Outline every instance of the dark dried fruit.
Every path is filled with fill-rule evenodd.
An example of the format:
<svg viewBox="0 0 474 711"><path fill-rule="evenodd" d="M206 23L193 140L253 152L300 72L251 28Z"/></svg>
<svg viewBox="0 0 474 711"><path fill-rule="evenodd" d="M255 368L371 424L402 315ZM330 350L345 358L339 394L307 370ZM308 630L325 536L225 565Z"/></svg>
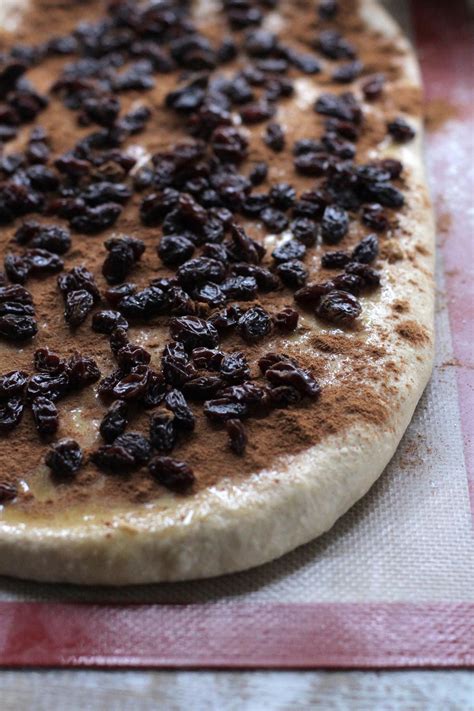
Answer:
<svg viewBox="0 0 474 711"><path fill-rule="evenodd" d="M14 484L6 482L0 482L0 507L12 501L17 497L18 493L18 489Z"/></svg>
<svg viewBox="0 0 474 711"><path fill-rule="evenodd" d="M231 126L220 126L213 131L210 141L214 153L222 160L234 163L238 163L246 158L248 149L248 142L245 136L235 128Z"/></svg>
<svg viewBox="0 0 474 711"><path fill-rule="evenodd" d="M195 477L190 466L184 462L167 457L158 456L152 459L149 463L148 467L151 474L156 479L158 483L174 492L183 493L195 484Z"/></svg>
<svg viewBox="0 0 474 711"><path fill-rule="evenodd" d="M335 323L343 325L350 325L360 314L362 309L358 300L349 292L337 290L333 290L322 297L316 309L316 314L323 319Z"/></svg>
<svg viewBox="0 0 474 711"><path fill-rule="evenodd" d="M222 285L222 290L228 299L234 299L243 301L248 300L252 300L256 297L257 289L257 282L253 276L238 276L227 279Z"/></svg>
<svg viewBox="0 0 474 711"><path fill-rule="evenodd" d="M383 74L378 73L374 75L370 76L362 83L361 87L365 98L370 101L378 98L381 94L383 90L385 83L385 78Z"/></svg>
<svg viewBox="0 0 474 711"><path fill-rule="evenodd" d="M77 442L71 439L63 439L55 443L47 453L45 459L45 463L51 470L53 474L59 477L65 477L69 478L77 472L83 464L84 458L81 448Z"/></svg>
<svg viewBox="0 0 474 711"><path fill-rule="evenodd" d="M315 104L315 111L320 114L359 124L362 116L361 110L353 94L349 92L338 96L334 94L321 94L318 98Z"/></svg>
<svg viewBox="0 0 474 711"><path fill-rule="evenodd" d="M146 392L150 377L150 369L145 365L138 365L133 368L131 372L120 378L112 387L111 394L116 398L127 400L135 400L144 396Z"/></svg>
<svg viewBox="0 0 474 711"><path fill-rule="evenodd" d="M240 420L236 419L229 419L226 423L226 429L228 437L230 449L236 454L240 456L244 454L247 443L247 437L244 426Z"/></svg>
<svg viewBox="0 0 474 711"><path fill-rule="evenodd" d="M318 396L320 392L320 387L310 372L296 365L288 360L282 360L275 363L265 370L265 377L275 386L290 386L294 388L302 394L314 398Z"/></svg>
<svg viewBox="0 0 474 711"><path fill-rule="evenodd" d="M86 234L95 234L113 225L116 221L121 213L122 209L121 205L113 202L108 202L92 207L84 208L81 214L71 218L70 223L71 227L77 231Z"/></svg>
<svg viewBox="0 0 474 711"><path fill-rule="evenodd" d="M320 18L324 20L329 20L333 19L337 14L339 7L339 3L335 0L320 0L317 7Z"/></svg>
<svg viewBox="0 0 474 711"><path fill-rule="evenodd" d="M29 261L20 255L16 255L11 253L7 253L4 259L4 269L10 281L19 284L24 284L28 278L30 271L30 266Z"/></svg>
<svg viewBox="0 0 474 711"><path fill-rule="evenodd" d="M216 375L211 375L207 376L200 376L187 381L182 387L183 392L186 397L192 400L203 401L211 398L223 387L223 381Z"/></svg>
<svg viewBox="0 0 474 711"><path fill-rule="evenodd" d="M237 384L247 380L250 376L250 369L245 355L241 351L237 351L225 355L221 360L219 369L222 379L226 381L227 384Z"/></svg>
<svg viewBox="0 0 474 711"><path fill-rule="evenodd" d="M210 282L219 283L223 281L226 271L225 267L220 261L204 257L199 257L185 262L177 269L177 276L180 282L184 287L189 286L194 287L201 283Z"/></svg>
<svg viewBox="0 0 474 711"><path fill-rule="evenodd" d="M174 422L173 416L165 412L156 412L150 417L149 435L152 446L160 452L168 453L172 451L177 441L177 433Z"/></svg>
<svg viewBox="0 0 474 711"><path fill-rule="evenodd" d="M407 142L413 139L416 134L413 128L409 125L407 121L401 117L398 117L393 120L387 123L387 129L389 134L398 142L402 143Z"/></svg>
<svg viewBox="0 0 474 711"><path fill-rule="evenodd" d="M140 319L147 320L163 313L167 306L167 294L161 289L155 286L151 286L133 295L126 296L119 301L118 306L119 310L129 319Z"/></svg>
<svg viewBox="0 0 474 711"><path fill-rule="evenodd" d="M236 225L232 225L231 230L231 235L233 243L232 250L235 255L237 261L246 262L252 264L259 264L263 258L266 252L265 247L248 236L243 228Z"/></svg>
<svg viewBox="0 0 474 711"><path fill-rule="evenodd" d="M5 433L10 431L16 427L20 422L23 414L24 406L20 397L13 397L0 404L0 433Z"/></svg>
<svg viewBox="0 0 474 711"><path fill-rule="evenodd" d="M347 233L349 226L349 220L346 211L342 208L336 205L332 205L325 208L321 226L321 234L324 242L328 244L335 244L341 241Z"/></svg>
<svg viewBox="0 0 474 711"><path fill-rule="evenodd" d="M357 262L350 262L345 268L346 274L356 276L363 281L362 288L374 288L379 286L381 281L380 273L368 265Z"/></svg>
<svg viewBox="0 0 474 711"><path fill-rule="evenodd" d="M306 217L299 217L292 221L290 225L290 229L294 237L299 241L303 243L307 248L315 245L317 239L318 231L317 224L312 220Z"/></svg>
<svg viewBox="0 0 474 711"><path fill-rule="evenodd" d="M315 283L307 285L295 292L294 297L297 303L307 306L311 306L319 302L322 296L328 293L333 287L333 282L325 282L323 283Z"/></svg>
<svg viewBox="0 0 474 711"><path fill-rule="evenodd" d="M249 178L253 186L257 186L264 182L267 176L268 172L268 164L262 161L255 164L252 169L249 175Z"/></svg>
<svg viewBox="0 0 474 711"><path fill-rule="evenodd" d="M111 406L103 418L100 425L100 433L102 437L107 443L111 443L120 435L124 432L128 423L128 407L126 402L122 400L116 400Z"/></svg>
<svg viewBox="0 0 474 711"><path fill-rule="evenodd" d="M277 274L285 286L292 289L298 289L304 285L308 276L308 271L303 263L297 259L291 259L291 260L280 263L275 270Z"/></svg>
<svg viewBox="0 0 474 711"><path fill-rule="evenodd" d="M189 351L201 346L212 348L218 345L218 333L215 327L209 322L196 316L185 316L171 319L170 326L170 333L173 340L183 343L185 349Z"/></svg>
<svg viewBox="0 0 474 711"><path fill-rule="evenodd" d="M306 255L306 248L304 244L299 241L292 239L286 241L274 249L272 253L272 256L276 263L281 263L296 259L301 260Z"/></svg>
<svg viewBox="0 0 474 711"><path fill-rule="evenodd" d="M197 375L196 369L193 364L189 361L189 357L185 350L183 343L179 342L166 345L163 352L162 361L162 369L166 382L173 385L178 386L191 379Z"/></svg>
<svg viewBox="0 0 474 711"><path fill-rule="evenodd" d="M351 260L353 261L367 264L375 260L379 251L379 242L377 236L373 234L371 234L361 240L352 251Z"/></svg>
<svg viewBox="0 0 474 711"><path fill-rule="evenodd" d="M195 426L195 418L182 393L178 389L173 389L168 392L165 397L165 405L175 415L175 424L176 428L191 432Z"/></svg>
<svg viewBox="0 0 474 711"><path fill-rule="evenodd" d="M27 382L28 376L27 372L15 370L17 371L11 371L0 376L0 398L10 398L11 396L20 394L23 390Z"/></svg>
<svg viewBox="0 0 474 711"><path fill-rule="evenodd" d="M99 333L110 334L117 328L128 329L128 323L120 312L112 310L103 310L95 313L92 319L92 329Z"/></svg>
<svg viewBox="0 0 474 711"><path fill-rule="evenodd" d="M56 406L52 400L44 396L39 396L33 400L31 407L36 428L40 435L52 435L57 431L59 424L58 412Z"/></svg>
<svg viewBox="0 0 474 711"><path fill-rule="evenodd" d="M238 332L245 341L249 343L255 343L271 333L272 327L272 322L268 313L261 306L254 306L247 310L240 318L237 325Z"/></svg>
<svg viewBox="0 0 474 711"><path fill-rule="evenodd" d="M163 236L161 239L157 249L158 254L163 263L168 266L178 266L191 259L195 248L193 243L186 236L173 234Z"/></svg>
<svg viewBox="0 0 474 711"><path fill-rule="evenodd" d="M116 284L123 281L136 262L140 259L145 249L144 241L128 236L117 238L112 238L106 241L105 244L108 254L102 266L102 272L109 284Z"/></svg>
<svg viewBox="0 0 474 711"><path fill-rule="evenodd" d="M272 207L267 207L260 211L259 217L268 229L275 233L281 233L288 227L288 220L286 216L282 211Z"/></svg>
<svg viewBox="0 0 474 711"><path fill-rule="evenodd" d="M71 245L71 238L68 230L62 227L55 225L47 225L41 224L35 221L27 221L20 226L15 233L14 237L17 243L23 245L27 244L32 247L35 247L47 250L56 254L63 254L68 251Z"/></svg>
<svg viewBox="0 0 474 711"><path fill-rule="evenodd" d="M66 369L69 381L69 386L73 389L80 389L88 386L97 381L100 377L101 373L95 361L90 357L76 353L68 359Z"/></svg>
<svg viewBox="0 0 474 711"><path fill-rule="evenodd" d="M65 305L65 311L64 313L66 322L74 329L84 322L94 305L94 300L92 295L84 289L75 291L71 291L66 294Z"/></svg>
<svg viewBox="0 0 474 711"><path fill-rule="evenodd" d="M267 125L266 130L264 136L264 141L267 146L272 150L276 152L280 152L284 149L285 145L285 134L283 129L281 125L277 123L272 122Z"/></svg>
<svg viewBox="0 0 474 711"><path fill-rule="evenodd" d="M139 467L146 463L150 458L152 454L152 449L149 440L139 433L135 432L129 432L118 436L114 442L114 446L125 448L129 454L133 457L134 462L134 466Z"/></svg>
<svg viewBox="0 0 474 711"><path fill-rule="evenodd" d="M224 422L230 419L245 417L248 413L248 408L245 403L231 400L226 398L221 398L217 399L205 401L203 410L205 415L212 421L219 422Z"/></svg>
<svg viewBox="0 0 474 711"><path fill-rule="evenodd" d="M91 453L91 459L100 469L114 473L127 473L136 467L135 460L133 456L125 447L112 444L108 444L101 447L97 450Z"/></svg>
<svg viewBox="0 0 474 711"><path fill-rule="evenodd" d="M109 304L113 307L117 307L122 298L132 295L136 292L136 288L134 284L128 283L124 283L116 287L108 288L105 292L105 297Z"/></svg>
<svg viewBox="0 0 474 711"><path fill-rule="evenodd" d="M284 307L283 309L275 314L274 319L275 324L278 329L285 332L291 332L296 329L298 324L299 316L298 312L294 309L290 307Z"/></svg>
<svg viewBox="0 0 474 711"><path fill-rule="evenodd" d="M358 77L359 77L363 69L362 63L356 60L342 65L337 68L332 74L332 80L339 83L350 83L354 81Z"/></svg>
<svg viewBox="0 0 474 711"><path fill-rule="evenodd" d="M387 230L389 226L389 221L385 214L381 205L375 203L363 206L361 217L363 224L378 232L382 232Z"/></svg>
<svg viewBox="0 0 474 711"><path fill-rule="evenodd" d="M0 317L0 336L11 341L23 341L31 338L35 336L38 330L37 324L34 318L31 316L7 315L9 314Z"/></svg>
<svg viewBox="0 0 474 711"><path fill-rule="evenodd" d="M335 251L331 252L327 252L321 256L321 266L326 269L343 268L348 264L351 259L350 253L343 251Z"/></svg>

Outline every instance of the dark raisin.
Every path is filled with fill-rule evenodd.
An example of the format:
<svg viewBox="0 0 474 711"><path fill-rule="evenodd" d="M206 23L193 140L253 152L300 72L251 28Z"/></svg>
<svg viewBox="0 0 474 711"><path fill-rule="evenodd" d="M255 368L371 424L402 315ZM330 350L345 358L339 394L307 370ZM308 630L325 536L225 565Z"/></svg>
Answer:
<svg viewBox="0 0 474 711"><path fill-rule="evenodd" d="M291 64L304 74L313 75L321 71L321 64L312 54L297 52L293 50L287 50L287 57Z"/></svg>
<svg viewBox="0 0 474 711"><path fill-rule="evenodd" d="M322 297L315 311L319 317L331 322L344 325L350 325L360 314L362 309L358 300L351 294L345 291L333 290Z"/></svg>
<svg viewBox="0 0 474 711"><path fill-rule="evenodd" d="M259 217L268 229L275 233L281 233L288 227L288 220L286 216L282 211L272 207L268 207L261 210Z"/></svg>
<svg viewBox="0 0 474 711"><path fill-rule="evenodd" d="M128 407L126 402L122 400L116 400L111 406L103 418L100 425L100 433L102 437L107 443L111 443L120 435L124 432L128 422Z"/></svg>
<svg viewBox="0 0 474 711"><path fill-rule="evenodd" d="M111 226L115 223L122 211L122 207L116 203L111 202L98 205L94 207L89 207L85 208L82 214L72 217L70 221L71 227L79 232L86 234L95 234Z"/></svg>
<svg viewBox="0 0 474 711"><path fill-rule="evenodd" d="M0 336L12 341L23 341L31 338L35 336L38 330L37 324L35 320L32 316L21 316L8 314L0 317Z"/></svg>
<svg viewBox="0 0 474 711"><path fill-rule="evenodd" d="M286 408L292 405L298 404L301 401L302 397L301 393L294 387L286 385L281 385L270 388L268 395L272 407L279 408Z"/></svg>
<svg viewBox="0 0 474 711"><path fill-rule="evenodd" d="M136 464L135 459L132 454L125 447L112 444L102 445L98 450L91 453L91 459L100 469L114 473L126 473L135 468Z"/></svg>
<svg viewBox="0 0 474 711"><path fill-rule="evenodd" d="M250 343L254 343L269 335L272 329L272 322L268 313L261 306L254 306L247 310L240 318L237 325L238 331L244 340Z"/></svg>
<svg viewBox="0 0 474 711"><path fill-rule="evenodd" d="M308 247L315 245L317 239L318 231L317 224L312 220L306 217L299 217L292 221L290 225L290 229L294 237Z"/></svg>
<svg viewBox="0 0 474 711"><path fill-rule="evenodd" d="M151 370L149 374L148 381L146 385L145 391L141 398L141 404L146 408L153 408L160 404L164 398L166 390L166 384L162 373Z"/></svg>
<svg viewBox="0 0 474 711"><path fill-rule="evenodd" d="M109 288L105 291L105 297L109 304L113 307L117 307L122 298L132 295L136 292L136 288L134 284L128 283L124 283L118 286Z"/></svg>
<svg viewBox="0 0 474 711"><path fill-rule="evenodd" d="M87 205L94 206L100 205L106 203L116 203L123 204L131 197L132 193L129 187L122 183L115 183L107 181L102 181L89 185L80 195Z"/></svg>
<svg viewBox="0 0 474 711"><path fill-rule="evenodd" d="M170 326L170 332L172 339L183 343L185 349L189 351L197 347L201 346L213 348L218 345L218 332L212 324L196 316L185 316L171 319Z"/></svg>
<svg viewBox="0 0 474 711"><path fill-rule="evenodd" d="M246 262L253 264L258 264L262 259L266 252L265 247L258 242L249 237L246 233L244 229L236 225L232 225L231 230L231 235L233 243L233 251L239 261Z"/></svg>
<svg viewBox="0 0 474 711"><path fill-rule="evenodd" d="M229 384L237 384L247 380L250 376L250 369L245 355L241 351L237 351L225 355L220 364L220 376Z"/></svg>
<svg viewBox="0 0 474 711"><path fill-rule="evenodd" d="M271 188L269 194L270 202L276 207L283 210L286 210L292 207L295 202L296 196L296 191L289 183L276 183Z"/></svg>
<svg viewBox="0 0 474 711"><path fill-rule="evenodd" d="M363 69L362 63L358 61L354 61L347 63L340 66L332 73L332 80L339 83L350 83L354 81L358 77L359 77Z"/></svg>
<svg viewBox="0 0 474 711"><path fill-rule="evenodd" d="M120 102L118 98L112 95L106 95L108 96L96 97L90 97L85 100L83 106L83 110L85 115L89 120L98 124L104 127L111 127L116 120L120 111Z"/></svg>
<svg viewBox="0 0 474 711"><path fill-rule="evenodd" d="M318 396L320 392L320 387L310 372L287 360L281 361L275 363L265 371L265 376L273 385L278 386L284 385L293 387L301 393L310 397L314 398Z"/></svg>
<svg viewBox="0 0 474 711"><path fill-rule="evenodd" d="M183 343L179 342L166 345L164 349L161 363L163 374L167 383L177 386L179 386L196 376L196 369L193 364L189 362L189 357L185 350Z"/></svg>
<svg viewBox="0 0 474 711"><path fill-rule="evenodd" d="M162 237L157 248L158 255L165 265L170 266L178 266L189 260L192 256L195 248L193 243L186 236L170 234Z"/></svg>
<svg viewBox="0 0 474 711"><path fill-rule="evenodd" d="M92 309L94 304L94 300L92 296L88 291L83 289L75 291L71 291L66 294L65 311L64 313L66 321L73 329L83 323Z"/></svg>
<svg viewBox="0 0 474 711"><path fill-rule="evenodd" d="M39 373L31 376L28 382L26 390L26 397L29 402L41 396L45 396L51 400L56 401L65 395L69 387L69 378L65 371L57 373Z"/></svg>
<svg viewBox="0 0 474 711"><path fill-rule="evenodd" d="M165 412L156 412L150 417L149 435L152 446L160 452L168 453L171 452L175 445L177 440L177 430L176 430L173 416Z"/></svg>
<svg viewBox="0 0 474 711"><path fill-rule="evenodd" d="M252 169L249 175L249 178L253 186L257 186L264 182L267 176L268 172L268 164L262 161L255 164Z"/></svg>
<svg viewBox="0 0 474 711"><path fill-rule="evenodd" d="M104 310L94 313L92 320L92 329L98 333L111 334L114 329L119 327L124 329L128 329L128 323L120 312L111 310Z"/></svg>
<svg viewBox="0 0 474 711"><path fill-rule="evenodd" d="M221 364L225 355L220 351L215 349L211 349L203 347L200 347L192 350L191 356L193 363L198 369L215 370L219 370ZM177 346L181 344L174 344Z"/></svg>
<svg viewBox="0 0 474 711"><path fill-rule="evenodd" d="M348 231L349 223L348 215L344 209L336 205L332 205L325 208L321 225L321 234L324 242L328 244L335 244L341 241Z"/></svg>
<svg viewBox="0 0 474 711"><path fill-rule="evenodd" d="M229 161L233 163L238 163L246 158L248 147L248 142L245 136L235 128L231 126L222 126L215 129L210 140L213 151L222 161Z"/></svg>
<svg viewBox="0 0 474 711"><path fill-rule="evenodd" d="M335 251L331 252L327 252L321 256L321 266L326 269L343 268L348 264L351 258L348 252L342 251Z"/></svg>
<svg viewBox="0 0 474 711"><path fill-rule="evenodd" d="M127 400L133 400L143 397L146 393L147 387L150 377L150 369L145 365L138 365L133 368L131 372L120 378L117 383L115 383L112 389L112 394L117 398Z"/></svg>
<svg viewBox="0 0 474 711"><path fill-rule="evenodd" d="M295 167L298 172L306 176L319 177L325 174L329 167L329 159L326 153L310 151L296 155L294 162Z"/></svg>
<svg viewBox="0 0 474 711"><path fill-rule="evenodd" d="M90 357L76 353L68 359L66 368L69 382L69 386L73 389L81 389L97 381L100 377L101 373L95 361Z"/></svg>
<svg viewBox="0 0 474 711"><path fill-rule="evenodd" d="M102 272L109 284L116 284L124 280L126 276L135 263L139 260L145 250L145 246L142 240L127 236L117 238L111 238L105 242L106 248L109 252L103 264Z"/></svg>
<svg viewBox="0 0 474 711"><path fill-rule="evenodd" d="M220 398L218 399L209 400L204 403L204 414L211 420L217 422L224 422L230 419L245 417L248 413L248 408L246 404L242 402L233 401L226 398Z"/></svg>
<svg viewBox="0 0 474 711"><path fill-rule="evenodd" d="M35 370L41 372L58 373L64 371L66 367L66 363L58 354L51 351L46 347L35 350L34 356L34 364Z"/></svg>
<svg viewBox="0 0 474 711"><path fill-rule="evenodd" d="M42 435L52 435L57 431L59 424L58 412L56 406L52 400L44 396L39 396L33 400L31 407L34 420L37 431Z"/></svg>
<svg viewBox="0 0 474 711"><path fill-rule="evenodd" d="M370 201L375 201L381 204L382 206L392 208L399 208L403 206L405 201L403 195L400 190L399 190L387 182L376 182L366 186L367 196Z"/></svg>
<svg viewBox="0 0 474 711"><path fill-rule="evenodd" d="M243 301L248 300L252 300L256 297L257 289L257 282L253 276L238 276L227 279L222 285L222 289L227 298L239 300Z"/></svg>
<svg viewBox="0 0 474 711"><path fill-rule="evenodd" d="M226 429L228 437L230 449L236 454L240 456L244 454L247 443L247 437L244 426L240 420L236 419L229 419L226 423Z"/></svg>
<svg viewBox="0 0 474 711"><path fill-rule="evenodd" d="M184 395L192 400L202 401L211 398L219 391L223 384L221 378L215 375L211 376L199 376L188 381L182 386Z"/></svg>
<svg viewBox="0 0 474 711"><path fill-rule="evenodd" d="M190 466L184 462L167 457L159 456L152 459L149 463L148 467L150 472L158 483L174 492L183 493L195 484L195 476Z"/></svg>
<svg viewBox="0 0 474 711"><path fill-rule="evenodd" d="M79 470L83 463L84 459L81 448L77 442L68 438L57 441L48 451L45 458L45 462L55 476L70 478Z"/></svg>
<svg viewBox="0 0 474 711"><path fill-rule="evenodd" d="M195 418L182 393L178 389L173 389L168 392L165 397L165 404L168 409L172 411L175 417L175 426L179 429L187 431L192 431L195 426Z"/></svg>
<svg viewBox="0 0 474 711"><path fill-rule="evenodd" d="M263 267L253 265L245 263L237 263L232 266L232 271L242 276L250 276L254 278L258 287L262 291L267 292L276 290L279 286L279 282L276 276L269 270Z"/></svg>
<svg viewBox="0 0 474 711"><path fill-rule="evenodd" d="M361 279L362 279L364 288L374 288L380 285L381 280L379 272L365 264L357 262L350 262L345 268L346 274L356 276Z"/></svg>
<svg viewBox="0 0 474 711"><path fill-rule="evenodd" d="M381 170L387 172L391 180L399 178L403 170L403 164L399 161L395 159L388 158L380 160L378 164Z"/></svg>
<svg viewBox="0 0 474 711"><path fill-rule="evenodd" d="M47 250L56 254L63 254L68 251L71 245L71 240L69 232L64 228L54 225L43 225L34 221L27 221L19 227L14 236L16 241L20 244L28 244L29 246L36 247Z"/></svg>
<svg viewBox="0 0 474 711"><path fill-rule="evenodd" d="M334 288L332 282L325 282L323 283L315 283L307 285L295 292L294 297L297 302L305 306L311 306L319 302L321 298L333 288Z"/></svg>
<svg viewBox="0 0 474 711"><path fill-rule="evenodd" d="M378 232L382 232L387 230L389 226L389 221L385 214L381 205L377 204L371 204L363 206L361 217L363 223L370 228L375 230Z"/></svg>
<svg viewBox="0 0 474 711"><path fill-rule="evenodd" d="M33 305L32 297L29 291L21 285L12 285L4 286L0 286L0 303L13 302L28 305Z"/></svg>
<svg viewBox="0 0 474 711"><path fill-rule="evenodd" d="M33 276L41 276L55 273L62 270L63 266L63 261L59 256L44 249L35 249L27 250L24 255L24 259L29 263L29 274Z"/></svg>
<svg viewBox="0 0 474 711"><path fill-rule="evenodd" d="M339 8L339 3L335 0L320 0L317 7L318 13L321 19L325 20L329 20L334 19L338 12Z"/></svg>
<svg viewBox="0 0 474 711"><path fill-rule="evenodd" d="M136 366L141 365L148 365L151 359L150 353L140 346L132 343L128 343L115 353L119 367L124 370L129 371Z"/></svg>
<svg viewBox="0 0 474 711"><path fill-rule="evenodd" d="M114 446L125 448L129 454L131 454L134 460L134 466L138 467L146 463L150 458L152 454L151 444L150 444L149 440L139 433L133 432L129 432L118 436L114 442Z"/></svg>
<svg viewBox="0 0 474 711"><path fill-rule="evenodd" d="M13 397L1 403L0 404L0 433L5 433L10 431L16 427L20 423L23 413L24 405L20 397Z"/></svg>
<svg viewBox="0 0 474 711"><path fill-rule="evenodd" d="M71 291L84 290L90 293L93 298L94 303L100 300L100 293L93 276L85 267L79 266L72 268L69 272L58 277L58 285L63 295L64 295Z"/></svg>
<svg viewBox="0 0 474 711"><path fill-rule="evenodd" d="M262 122L272 117L275 112L274 106L269 102L262 99L262 100L246 104L240 111L241 118L244 124L253 124Z"/></svg>
<svg viewBox="0 0 474 711"><path fill-rule="evenodd" d="M218 307L223 305L226 300L226 296L219 285L211 283L207 283L200 286L194 291L193 296L196 301L206 303L213 307Z"/></svg>
<svg viewBox="0 0 474 711"><path fill-rule="evenodd" d="M23 390L27 382L28 374L23 371L15 370L17 371L11 371L0 376L0 398L8 398L14 395L20 394Z"/></svg>
<svg viewBox="0 0 474 711"><path fill-rule="evenodd" d="M379 250L379 242L377 236L373 234L371 234L361 240L352 251L351 260L357 262L365 263L367 264L373 261L377 257Z"/></svg>
<svg viewBox="0 0 474 711"><path fill-rule="evenodd" d="M264 136L264 141L268 147L272 150L276 152L280 152L284 149L285 145L285 134L283 129L281 125L277 123L273 122L267 125L266 130Z"/></svg>
<svg viewBox="0 0 474 711"><path fill-rule="evenodd" d="M290 307L284 307L283 309L275 314L274 319L275 324L278 329L285 332L291 332L296 329L298 324L299 316L298 312L294 309Z"/></svg>
<svg viewBox="0 0 474 711"><path fill-rule="evenodd" d="M364 285L362 279L353 273L345 273L336 276L327 283L332 285L331 290L335 289L337 290L350 292L352 294L357 295L361 293Z"/></svg>
<svg viewBox="0 0 474 711"><path fill-rule="evenodd" d="M56 173L51 169L43 165L33 165L27 169L27 175L33 188L41 192L54 192L59 186L59 179Z"/></svg>
<svg viewBox="0 0 474 711"><path fill-rule="evenodd" d="M17 497L18 493L18 489L14 484L6 482L0 482L0 507L12 501Z"/></svg>
<svg viewBox="0 0 474 711"><path fill-rule="evenodd" d="M4 260L4 269L10 281L20 284L24 284L28 278L30 271L30 263L24 256L7 253Z"/></svg>
<svg viewBox="0 0 474 711"><path fill-rule="evenodd" d="M276 263L281 263L296 259L301 260L306 255L306 249L305 245L298 241L293 239L290 239L285 242L274 249L272 253L272 256Z"/></svg>
<svg viewBox="0 0 474 711"><path fill-rule="evenodd" d="M387 123L387 129L389 134L398 142L402 143L407 142L413 139L415 135L414 129L410 126L406 120L401 117L398 117L393 120Z"/></svg>
<svg viewBox="0 0 474 711"><path fill-rule="evenodd" d="M163 290L157 287L151 286L133 295L127 296L121 299L118 305L119 310L124 314L126 318L147 320L161 314L165 311L167 304L167 295Z"/></svg>
<svg viewBox="0 0 474 711"><path fill-rule="evenodd" d="M332 94L321 94L318 98L315 104L315 111L320 114L337 118L346 121L358 124L361 120L361 110L352 93L346 93L339 96Z"/></svg>
<svg viewBox="0 0 474 711"><path fill-rule="evenodd" d="M370 76L363 82L361 87L365 98L370 101L377 99L381 94L383 90L385 83L385 78L383 74L380 73Z"/></svg>
<svg viewBox="0 0 474 711"><path fill-rule="evenodd" d="M353 59L356 53L354 48L338 31L332 30L326 30L320 33L317 44L318 49L327 57L334 60L341 59Z"/></svg>
<svg viewBox="0 0 474 711"><path fill-rule="evenodd" d="M305 283L308 276L308 271L303 263L297 259L293 259L281 263L276 267L276 272L283 283L288 287L292 289L296 289L302 287Z"/></svg>

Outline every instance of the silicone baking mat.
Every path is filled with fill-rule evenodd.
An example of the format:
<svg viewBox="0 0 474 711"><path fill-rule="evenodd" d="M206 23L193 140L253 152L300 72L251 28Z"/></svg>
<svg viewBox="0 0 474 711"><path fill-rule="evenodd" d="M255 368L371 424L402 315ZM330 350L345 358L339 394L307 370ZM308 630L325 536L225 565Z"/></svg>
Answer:
<svg viewBox="0 0 474 711"><path fill-rule="evenodd" d="M369 493L325 536L272 563L251 571L206 581L109 590L44 585L0 579L0 666L30 666L312 668L456 667L474 664L474 558L472 546L472 517L474 498L472 423L474 418L472 343L473 292L472 209L473 123L469 84L472 67L472 43L466 6L459 0L432 2L414 1L411 16L423 71L431 124L447 119L435 132L428 134L427 161L439 226L439 287L437 317L437 360L433 377L394 459ZM407 17L408 5L391 2L400 17Z"/></svg>

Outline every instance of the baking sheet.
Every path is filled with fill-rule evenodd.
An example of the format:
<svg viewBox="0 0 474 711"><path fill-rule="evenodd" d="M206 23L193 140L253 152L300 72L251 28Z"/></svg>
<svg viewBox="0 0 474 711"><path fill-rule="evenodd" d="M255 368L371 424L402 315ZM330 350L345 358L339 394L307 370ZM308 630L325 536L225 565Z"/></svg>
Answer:
<svg viewBox="0 0 474 711"><path fill-rule="evenodd" d="M306 667L467 666L473 663L474 561L468 467L472 460L467 428L472 422L472 321L472 235L472 147L472 98L468 93L470 40L462 1L451 3L416 2L412 5L414 24L429 101L438 98L451 102L456 114L439 131L428 136L428 168L441 229L438 267L437 352L435 372L394 459L369 493L325 536L272 563L247 572L205 581L126 588L117 590L43 585L0 578L0 665L259 667ZM406 11L406 3L397 3L398 11Z"/></svg>

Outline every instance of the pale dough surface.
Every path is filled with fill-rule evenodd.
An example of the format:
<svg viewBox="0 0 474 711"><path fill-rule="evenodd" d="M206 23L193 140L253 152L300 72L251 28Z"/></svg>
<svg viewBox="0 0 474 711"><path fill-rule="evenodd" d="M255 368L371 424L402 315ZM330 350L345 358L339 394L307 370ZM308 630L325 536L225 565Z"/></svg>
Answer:
<svg viewBox="0 0 474 711"><path fill-rule="evenodd" d="M189 498L180 499L169 495L150 505L100 513L64 514L51 521L39 523L7 516L0 518L0 574L45 581L114 585L120 585L191 579L218 575L252 567L271 560L324 533L372 486L391 458L410 420L431 373L433 352L434 283L433 278L434 225L426 187L422 154L422 124L414 117L410 117L417 130L417 139L402 147L380 145L374 157L392 156L403 160L409 191L409 209L400 218L403 227L397 240L401 250L412 251L415 244L418 248L416 264L406 259L384 264L382 289L376 297L363 298L363 325L375 346L383 330L387 334L384 346L403 374L395 381L390 421L382 426L361 423L301 453L281 459L271 469L259 472L239 482L224 481ZM420 86L419 70L413 51L390 16L373 0L362 0L362 11L368 26L396 39L402 51L403 85ZM425 328L430 340L416 347L396 334L390 306L395 300L410 300L410 319ZM321 326L313 323L316 332Z"/></svg>

